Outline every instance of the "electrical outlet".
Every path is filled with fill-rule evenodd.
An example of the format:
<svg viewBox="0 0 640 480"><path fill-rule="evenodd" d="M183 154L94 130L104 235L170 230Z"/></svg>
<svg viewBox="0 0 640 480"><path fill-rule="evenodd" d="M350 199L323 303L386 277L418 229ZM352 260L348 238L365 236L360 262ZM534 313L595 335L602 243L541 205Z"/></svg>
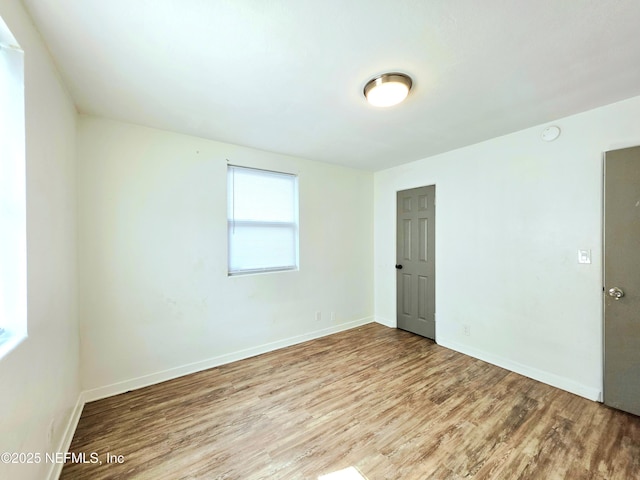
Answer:
<svg viewBox="0 0 640 480"><path fill-rule="evenodd" d="M464 326L463 324L463 334L466 336L470 336L470 325L465 324Z"/></svg>
<svg viewBox="0 0 640 480"><path fill-rule="evenodd" d="M321 321L321 311L316 311L315 313L315 317L316 321Z"/></svg>
<svg viewBox="0 0 640 480"><path fill-rule="evenodd" d="M332 324L336 322L336 314L335 312L331 312L331 322Z"/></svg>

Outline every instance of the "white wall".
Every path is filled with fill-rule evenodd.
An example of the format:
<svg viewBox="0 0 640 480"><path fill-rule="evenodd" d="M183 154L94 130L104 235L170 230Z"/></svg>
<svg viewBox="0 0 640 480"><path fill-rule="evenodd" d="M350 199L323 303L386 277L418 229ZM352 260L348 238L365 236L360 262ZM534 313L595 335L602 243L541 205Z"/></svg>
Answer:
<svg viewBox="0 0 640 480"><path fill-rule="evenodd" d="M90 400L361 323L373 320L373 174L162 131L81 115L78 128L79 188L79 257L82 381ZM226 162L299 174L300 206L300 271L231 277L227 277ZM315 321L315 311L322 311L322 321ZM336 312L336 320L332 322L330 312Z"/></svg>
<svg viewBox="0 0 640 480"><path fill-rule="evenodd" d="M436 283L437 343L500 365L592 399L598 398L602 388L602 261L601 254L602 152L640 144L640 97L632 99L553 122L562 128L562 137L548 144L539 138L544 125L380 172L375 173L375 312L379 322L395 327L395 191L436 183ZM591 249L593 257L592 265L577 264L578 248ZM464 324L470 325L470 336L463 335Z"/></svg>
<svg viewBox="0 0 640 480"><path fill-rule="evenodd" d="M61 84L45 47L19 0L3 0L0 4L0 14L25 52L27 227L27 280L28 338L0 361L0 452L45 452L58 450L64 442L65 430L74 414L79 392L79 346L76 304L77 298L76 269L76 204L75 163L76 115L74 107ZM44 479L53 465L43 463L35 465L9 465L0 463L0 479ZM48 434L53 420L53 437L48 442Z"/></svg>

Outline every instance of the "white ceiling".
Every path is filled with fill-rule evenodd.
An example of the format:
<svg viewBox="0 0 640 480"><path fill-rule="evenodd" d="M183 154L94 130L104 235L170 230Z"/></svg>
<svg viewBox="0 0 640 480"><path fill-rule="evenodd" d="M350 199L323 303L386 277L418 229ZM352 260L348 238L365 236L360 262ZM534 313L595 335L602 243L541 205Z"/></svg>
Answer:
<svg viewBox="0 0 640 480"><path fill-rule="evenodd" d="M23 0L49 47L80 112L301 157L366 169L378 170L467 145L640 94L640 1L634 0L84 0ZM361 91L368 78L390 70L411 74L415 86L406 102L390 109L377 109L366 104Z"/></svg>

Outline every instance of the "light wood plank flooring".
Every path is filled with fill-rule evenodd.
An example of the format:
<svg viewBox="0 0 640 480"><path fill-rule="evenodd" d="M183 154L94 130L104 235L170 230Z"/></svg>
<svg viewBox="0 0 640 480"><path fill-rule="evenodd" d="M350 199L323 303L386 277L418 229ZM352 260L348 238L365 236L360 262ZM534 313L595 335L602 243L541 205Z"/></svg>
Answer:
<svg viewBox="0 0 640 480"><path fill-rule="evenodd" d="M354 465L371 480L392 479L514 479L627 480L640 478L640 418L609 408L452 351L409 333L372 324L85 405L70 451L77 453L97 452L103 462L107 452L124 456L124 464L66 464L61 479L278 479L315 479L320 475Z"/></svg>

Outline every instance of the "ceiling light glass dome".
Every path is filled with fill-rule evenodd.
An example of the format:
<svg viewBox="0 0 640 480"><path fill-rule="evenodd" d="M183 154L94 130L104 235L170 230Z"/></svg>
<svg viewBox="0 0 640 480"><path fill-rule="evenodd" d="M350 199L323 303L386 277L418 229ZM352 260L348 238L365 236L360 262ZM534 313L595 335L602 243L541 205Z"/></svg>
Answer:
<svg viewBox="0 0 640 480"><path fill-rule="evenodd" d="M403 101L407 96L412 86L412 81L410 77L401 73L387 73L378 76L369 81L364 88L364 95L370 104L377 107L389 107L397 104Z"/></svg>

